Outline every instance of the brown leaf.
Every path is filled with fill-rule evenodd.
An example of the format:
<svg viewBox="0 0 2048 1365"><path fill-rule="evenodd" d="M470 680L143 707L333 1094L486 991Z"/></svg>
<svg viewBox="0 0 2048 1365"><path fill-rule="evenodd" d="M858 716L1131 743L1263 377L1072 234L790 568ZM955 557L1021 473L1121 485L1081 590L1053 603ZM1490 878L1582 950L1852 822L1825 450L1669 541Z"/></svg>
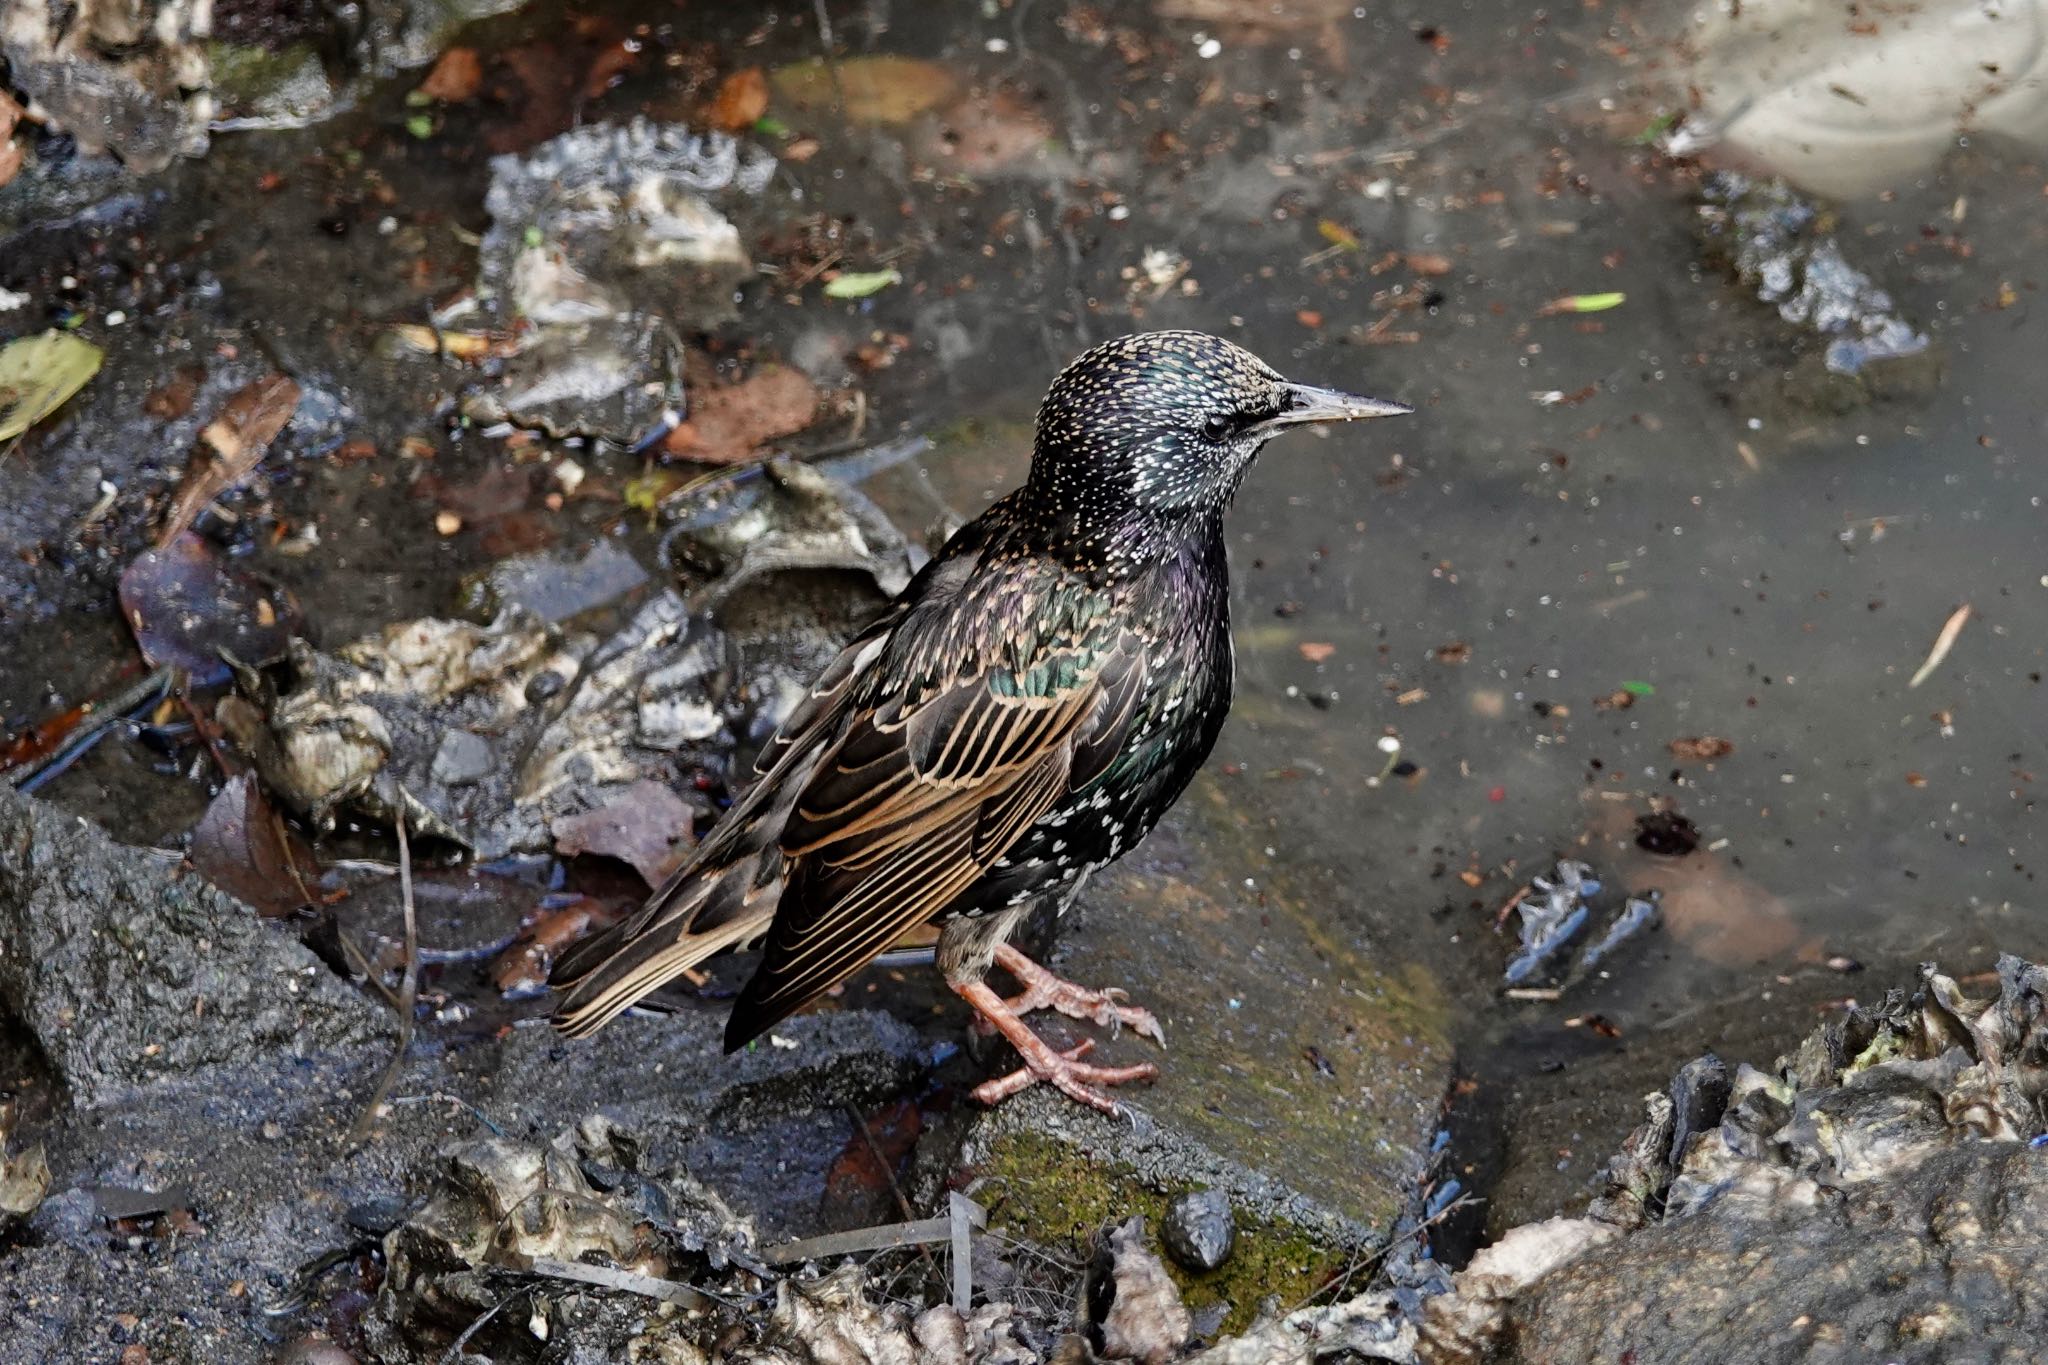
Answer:
<svg viewBox="0 0 2048 1365"><path fill-rule="evenodd" d="M170 379L147 394L142 402L145 414L167 421L187 416L194 406L199 385L203 382L205 372L199 365L185 365L178 368Z"/></svg>
<svg viewBox="0 0 2048 1365"><path fill-rule="evenodd" d="M295 411L302 391L292 379L274 372L247 385L229 398L215 417L201 432L201 442L213 452L212 458L195 454L158 541L159 549L172 545L210 503L243 481L254 470Z"/></svg>
<svg viewBox="0 0 2048 1365"><path fill-rule="evenodd" d="M1734 752L1736 745L1723 737L1705 736L1675 738L1668 743L1669 751L1682 760L1709 761L1724 757Z"/></svg>
<svg viewBox="0 0 2048 1365"><path fill-rule="evenodd" d="M1472 650L1468 642L1454 641L1437 647L1433 652L1435 658L1438 662L1449 665L1457 665L1465 663L1470 659Z"/></svg>
<svg viewBox="0 0 2048 1365"><path fill-rule="evenodd" d="M144 550L124 570L118 588L123 615L151 667L174 666L186 670L195 685L205 686L225 680L228 674L224 653L254 667L280 657L301 619L298 603L287 589L260 581L223 561L207 541L187 532L165 547Z"/></svg>
<svg viewBox="0 0 2048 1365"><path fill-rule="evenodd" d="M899 124L946 103L958 93L957 81L941 66L916 59L886 55L849 58L835 62L811 61L776 68L772 76L775 90L796 109L809 114L842 114L852 122L868 124Z"/></svg>
<svg viewBox="0 0 2048 1365"><path fill-rule="evenodd" d="M492 980L501 993L521 995L536 993L546 986L553 965L563 952L586 937L618 922L618 912L595 898L578 895L559 905L545 905L526 922L517 938L494 959L491 969Z"/></svg>
<svg viewBox="0 0 2048 1365"><path fill-rule="evenodd" d="M1597 710L1624 710L1634 706L1637 695L1625 689L1618 689L1606 696L1595 698L1594 705Z"/></svg>
<svg viewBox="0 0 2048 1365"><path fill-rule="evenodd" d="M419 87L419 92L430 99L445 103L463 103L475 97L481 85L483 73L481 61L475 49L466 47L452 47L442 54Z"/></svg>
<svg viewBox="0 0 2048 1365"><path fill-rule="evenodd" d="M311 851L295 847L293 837L264 794L252 772L230 779L211 803L192 835L189 857L192 865L206 880L270 918L289 916L316 898L309 884L315 875Z"/></svg>
<svg viewBox="0 0 2048 1365"><path fill-rule="evenodd" d="M1441 253L1423 252L1415 252L1406 254L1406 263L1409 269L1422 276L1433 277L1448 275L1455 266L1450 257Z"/></svg>
<svg viewBox="0 0 2048 1365"><path fill-rule="evenodd" d="M738 384L712 389L696 397L689 420L678 425L663 442L664 453L699 463L726 464L745 462L766 443L805 429L814 418L820 397L814 385L800 372L784 366L768 366Z"/></svg>
<svg viewBox="0 0 2048 1365"><path fill-rule="evenodd" d="M709 121L715 127L734 133L749 128L765 114L770 102L770 91L765 72L758 66L735 71L722 82L713 99L709 112Z"/></svg>
<svg viewBox="0 0 2048 1365"><path fill-rule="evenodd" d="M1312 330L1322 328L1324 321L1322 312L1310 309L1302 309L1297 311L1296 318L1301 325Z"/></svg>
<svg viewBox="0 0 2048 1365"><path fill-rule="evenodd" d="M1334 655L1336 648L1333 643L1303 641L1297 646L1302 658L1312 663L1323 663Z"/></svg>
<svg viewBox="0 0 2048 1365"><path fill-rule="evenodd" d="M550 827L559 853L569 857L587 853L616 858L633 866L651 886L659 886L688 854L692 838L693 817L689 807L666 785L646 779L630 786L596 809L555 819Z"/></svg>

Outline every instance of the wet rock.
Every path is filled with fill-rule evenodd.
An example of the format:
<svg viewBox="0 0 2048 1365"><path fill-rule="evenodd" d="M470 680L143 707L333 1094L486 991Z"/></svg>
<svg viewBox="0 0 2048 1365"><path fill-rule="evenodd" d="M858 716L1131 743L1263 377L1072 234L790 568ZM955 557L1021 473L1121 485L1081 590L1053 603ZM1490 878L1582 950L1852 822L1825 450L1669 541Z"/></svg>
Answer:
<svg viewBox="0 0 2048 1365"><path fill-rule="evenodd" d="M1647 1117L1609 1168L1608 1189L1588 1217L1520 1228L1459 1276L1456 1296L1431 1302L1424 1359L1449 1362L1507 1359L1552 1362L1742 1360L1884 1359L1898 1362L2033 1359L2048 1316L2033 1288L2048 1265L2048 1154L2032 1145L2048 1127L2035 1102L2048 1060L2048 971L2011 957L2000 959L1996 999L1972 999L1933 967L1923 968L1920 986L1827 1023L1767 1071L1695 1063L1646 1105ZM1515 1261L1513 1273L1486 1283L1497 1261ZM1543 1249L1518 1260L1510 1247Z"/></svg>
<svg viewBox="0 0 2048 1365"><path fill-rule="evenodd" d="M1226 1330L1243 1329L1269 1295L1297 1303L1361 1248L1375 1248L1412 1196L1451 1071L1444 1018L1425 978L1355 954L1326 929L1318 903L1278 877L1212 779L1200 778L1168 822L1138 853L1092 882L1062 927L1056 970L1086 985L1120 985L1161 1017L1172 1046L1163 1059L1146 1040L1033 1019L1055 1042L1092 1035L1106 1064L1159 1060L1161 1080L1118 1093L1136 1120L1111 1119L1035 1088L975 1120L961 1157L968 1172L1000 1177L1004 1199L991 1201L991 1223L1012 1235L1047 1243L1086 1235L1108 1219L1138 1213L1160 1221L1173 1197L1201 1188L1226 1194L1238 1214L1237 1248L1219 1272L1175 1274L1192 1310L1227 1305ZM1259 903L1238 904L1234 892L1256 868Z"/></svg>
<svg viewBox="0 0 2048 1365"><path fill-rule="evenodd" d="M387 1267L370 1333L371 1344L385 1357L401 1354L405 1341L448 1339L460 1333L503 1297L496 1272L546 1271L547 1263L596 1265L662 1281L684 1281L736 1264L752 1267L753 1230L710 1191L681 1171L642 1171L640 1139L601 1117L592 1117L543 1146L489 1135L450 1149L422 1207L382 1240ZM550 1321L549 1339L564 1335L569 1326L567 1295L535 1296L534 1312ZM533 1333L530 1322L513 1330Z"/></svg>
<svg viewBox="0 0 2048 1365"><path fill-rule="evenodd" d="M0 1238L8 1235L37 1210L49 1188L51 1175L41 1143L22 1144L17 1151L12 1140L15 1122L12 1104L0 1104Z"/></svg>
<svg viewBox="0 0 2048 1365"><path fill-rule="evenodd" d="M31 98L31 110L76 139L79 149L89 154L114 153L132 170L145 173L160 170L178 155L197 155L206 148L208 120L213 116L205 45L211 29L211 6L194 0L90 0L73 6L52 0L28 0L0 10L0 53L8 60L12 82Z"/></svg>
<svg viewBox="0 0 2048 1365"><path fill-rule="evenodd" d="M387 1030L377 1013L299 944L262 923L254 911L155 856L115 844L96 828L34 800L0 790L0 1005L26 1025L79 1106L103 1106L148 1083L272 1057L304 1057L379 1039Z"/></svg>
<svg viewBox="0 0 2048 1365"><path fill-rule="evenodd" d="M673 543L691 587L655 593L610 637L545 619L525 603L550 596L528 581L542 572L533 562L489 595L501 609L489 625L438 617L398 623L326 654L294 639L288 669L269 674L240 669L241 695L221 703L221 724L284 804L320 826L345 809L388 824L403 810L412 830L462 842L482 856L590 848L650 870L669 864L689 836L687 819L662 830L648 829L647 783L689 795L701 774L723 778L739 736L759 743L864 619L907 582L913 559L900 534L863 496L814 469L790 464L754 474L755 495L726 505L720 518L679 524ZM642 808L634 827L593 843L587 834L624 800ZM593 581L622 582L618 551L611 551Z"/></svg>
<svg viewBox="0 0 2048 1365"><path fill-rule="evenodd" d="M1217 1270L1230 1255L1236 1236L1235 1218L1228 1196L1220 1190L1189 1191L1177 1197L1169 1204L1161 1228L1163 1242L1169 1254L1187 1271L1203 1272Z"/></svg>
<svg viewBox="0 0 2048 1365"><path fill-rule="evenodd" d="M682 406L681 356L675 333L708 329L732 316L732 290L753 273L737 229L708 196L744 201L765 189L776 163L772 155L723 133L699 134L641 118L621 126L598 124L564 133L524 155L496 157L486 207L494 221L479 250L479 293L503 301L507 323L520 319L529 329L499 388L471 395L467 410L482 420L509 420L560 436L576 434L633 442Z"/></svg>
<svg viewBox="0 0 2048 1365"><path fill-rule="evenodd" d="M1757 180L1731 171L1710 175L1702 188L1699 221L1704 251L1814 343L1782 379L1782 394L1803 409L1842 412L1875 398L1925 397L1938 387L1943 360L1924 332L1900 315L1890 294L1851 261L1834 232L1833 215L1778 180Z"/></svg>

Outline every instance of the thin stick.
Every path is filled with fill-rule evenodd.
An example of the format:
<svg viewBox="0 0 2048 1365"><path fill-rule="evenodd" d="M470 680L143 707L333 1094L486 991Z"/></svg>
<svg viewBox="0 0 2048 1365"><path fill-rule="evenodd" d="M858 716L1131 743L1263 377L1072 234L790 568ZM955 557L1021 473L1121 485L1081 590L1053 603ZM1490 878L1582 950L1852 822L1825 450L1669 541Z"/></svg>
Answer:
<svg viewBox="0 0 2048 1365"><path fill-rule="evenodd" d="M1927 679L1947 656L1973 611L1967 602L1955 609L1944 625L1925 661L1907 684L1910 689L1916 689Z"/></svg>
<svg viewBox="0 0 2048 1365"><path fill-rule="evenodd" d="M450 1365L462 1355L469 1341L502 1310L515 1301L531 1296L534 1291L532 1285L519 1289L496 1302L471 1323L450 1345L440 1358L440 1365Z"/></svg>
<svg viewBox="0 0 2048 1365"><path fill-rule="evenodd" d="M409 846L403 807L396 812L395 826L400 858L399 864L404 925L405 965L398 998L399 1036L395 1053L349 1134L347 1146L354 1149L366 1138L378 1112L391 1092L413 1040L418 981L419 954Z"/></svg>

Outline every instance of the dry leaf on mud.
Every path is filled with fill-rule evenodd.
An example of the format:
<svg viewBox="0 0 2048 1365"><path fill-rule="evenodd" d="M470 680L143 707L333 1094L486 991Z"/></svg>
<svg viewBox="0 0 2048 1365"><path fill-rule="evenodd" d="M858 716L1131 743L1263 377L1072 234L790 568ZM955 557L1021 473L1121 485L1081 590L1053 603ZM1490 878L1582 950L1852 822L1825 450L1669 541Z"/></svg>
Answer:
<svg viewBox="0 0 2048 1365"><path fill-rule="evenodd" d="M669 455L705 464L735 464L753 457L766 443L804 430L815 417L819 399L816 387L800 372L784 366L767 366L739 384L705 390L695 395L690 418L676 427L664 440L663 449Z"/></svg>
<svg viewBox="0 0 2048 1365"><path fill-rule="evenodd" d="M886 54L832 62L814 61L780 67L772 74L774 89L795 109L811 115L841 113L852 122L870 124L901 124L947 102L958 94L958 83L944 68L929 62Z"/></svg>
<svg viewBox="0 0 2048 1365"><path fill-rule="evenodd" d="M760 67L750 67L732 73L721 84L713 99L709 113L709 120L714 127L733 133L749 128L765 114L770 100L768 80Z"/></svg>

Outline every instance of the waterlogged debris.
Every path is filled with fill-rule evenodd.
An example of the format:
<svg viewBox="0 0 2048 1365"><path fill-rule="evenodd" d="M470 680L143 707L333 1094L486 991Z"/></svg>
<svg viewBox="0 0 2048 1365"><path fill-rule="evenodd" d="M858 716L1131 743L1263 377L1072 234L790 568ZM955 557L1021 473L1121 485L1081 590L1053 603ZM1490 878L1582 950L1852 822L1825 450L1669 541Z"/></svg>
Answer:
<svg viewBox="0 0 2048 1365"><path fill-rule="evenodd" d="M602 901L583 895L548 896L522 926L516 939L493 960L490 977L500 993L511 998L540 995L546 988L554 964L571 946L617 922L621 915Z"/></svg>
<svg viewBox="0 0 2048 1365"><path fill-rule="evenodd" d="M767 78L761 67L749 67L734 72L725 78L713 98L707 117L713 127L734 133L741 132L760 123L770 105L770 92Z"/></svg>
<svg viewBox="0 0 2048 1365"><path fill-rule="evenodd" d="M442 356L472 362L516 354L519 345L515 338L503 333L441 329L421 324L395 324L389 330L405 348L416 353Z"/></svg>
<svg viewBox="0 0 2048 1365"><path fill-rule="evenodd" d="M659 887L688 855L693 843L693 811L668 787L658 782L641 781L624 788L596 809L556 818L551 825L557 851L567 858L587 853L617 859L631 865L651 887Z"/></svg>
<svg viewBox="0 0 2048 1365"><path fill-rule="evenodd" d="M211 455L196 455L186 472L158 538L158 548L167 548L180 539L207 506L248 479L294 414L302 394L297 382L274 372L248 384L231 396L201 432L201 443Z"/></svg>
<svg viewBox="0 0 2048 1365"><path fill-rule="evenodd" d="M1972 607L1967 602L1954 611L1945 623L1926 659L1908 682L1909 689L1918 688L1926 681L1946 658L1972 614Z"/></svg>
<svg viewBox="0 0 2048 1365"><path fill-rule="evenodd" d="M1143 1365L1162 1365L1181 1356L1193 1330L1192 1320L1166 1267L1146 1243L1144 1219L1134 1217L1109 1234L1092 1267L1087 1297L1089 1343L1108 1359L1133 1361Z"/></svg>
<svg viewBox="0 0 2048 1365"><path fill-rule="evenodd" d="M1887 390L1922 391L1937 368L1927 336L1897 313L1893 298L1866 273L1851 264L1833 230L1833 217L1780 181L1755 180L1733 172L1717 172L1705 181L1699 215L1705 248L1786 321L1811 333L1823 343L1821 362L1829 375L1884 381Z"/></svg>
<svg viewBox="0 0 2048 1365"><path fill-rule="evenodd" d="M413 1341L445 1342L459 1332L481 1327L474 1348L492 1358L516 1358L503 1353L503 1341L573 1339L589 1327L588 1305L572 1294L533 1294L529 1304L501 1326L480 1321L498 1309L521 1277L568 1279L701 1308L711 1301L687 1287L693 1281L738 1270L761 1274L751 1223L735 1215L716 1194L680 1170L656 1174L641 1169L645 1141L594 1115L543 1146L491 1136L448 1149L440 1170L427 1176L426 1201L382 1239L387 1272L363 1327L379 1359L413 1359ZM654 1342L677 1329L650 1322L637 1325L618 1359L664 1359Z"/></svg>
<svg viewBox="0 0 2048 1365"><path fill-rule="evenodd" d="M1736 747L1733 741L1718 736L1704 735L1700 736L1674 738L1666 744L1668 749L1678 759L1690 761L1713 761L1732 754Z"/></svg>
<svg viewBox="0 0 2048 1365"><path fill-rule="evenodd" d="M905 123L956 98L960 85L944 67L927 61L891 55L873 55L834 61L811 61L779 67L772 74L774 89L794 110L810 116L840 115L857 124L890 125Z"/></svg>
<svg viewBox="0 0 2048 1365"><path fill-rule="evenodd" d="M753 199L767 187L777 161L765 150L718 131L705 134L640 118L623 125L598 124L564 133L523 156L497 156L485 204L494 222L479 248L479 293L503 311L502 326L522 339L517 353L506 361L501 385L468 396L466 410L479 421L509 420L559 436L584 435L631 443L682 405L680 332L710 330L734 316L733 292L754 273L736 227L713 199Z"/></svg>
<svg viewBox="0 0 2048 1365"><path fill-rule="evenodd" d="M121 575L119 590L122 612L145 659L153 666L183 669L192 685L206 687L226 681L232 660L259 667L281 658L302 619L298 602L288 589L262 581L225 561L209 542L187 530L161 548L144 550Z"/></svg>
<svg viewBox="0 0 2048 1365"><path fill-rule="evenodd" d="M876 271L840 273L826 283L823 292L829 298L847 300L866 298L902 281L901 273L893 269Z"/></svg>
<svg viewBox="0 0 2048 1365"><path fill-rule="evenodd" d="M1519 930L1521 950L1507 965L1503 978L1509 986L1519 986L1531 978L1580 931L1590 912L1585 900L1599 891L1600 883L1591 876L1592 868L1583 862L1562 858L1556 865L1552 878L1534 877L1529 885L1538 895L1524 897L1514 904L1520 918Z"/></svg>
<svg viewBox="0 0 2048 1365"><path fill-rule="evenodd" d="M70 333L51 329L35 336L21 337L0 348L0 441L12 440L51 415L92 378L102 363L104 352L98 347Z"/></svg>
<svg viewBox="0 0 2048 1365"><path fill-rule="evenodd" d="M693 394L690 414L663 438L662 449L671 456L705 464L745 463L771 442L804 430L816 417L820 400L817 388L802 372L784 365L768 365L739 383L703 390Z"/></svg>
<svg viewBox="0 0 2048 1365"><path fill-rule="evenodd" d="M1643 814L1637 818L1635 842L1637 846L1651 853L1669 857L1681 857L1696 851L1702 838L1694 821L1674 811L1660 810Z"/></svg>
<svg viewBox="0 0 2048 1365"><path fill-rule="evenodd" d="M216 886L272 919L291 915L321 898L311 885L318 879L318 868L310 852L280 818L253 774L245 773L228 779L192 833L188 856L194 869Z"/></svg>
<svg viewBox="0 0 2048 1365"><path fill-rule="evenodd" d="M1593 969L1616 950L1658 919L1658 892L1652 891L1644 896L1631 897L1600 939L1586 949L1575 969L1581 973Z"/></svg>
<svg viewBox="0 0 2048 1365"><path fill-rule="evenodd" d="M480 58L475 48L459 46L450 48L439 57L417 90L417 94L431 101L454 104L464 103L476 97L481 86L483 74Z"/></svg>
<svg viewBox="0 0 2048 1365"><path fill-rule="evenodd" d="M1564 314L1586 314L1607 311L1621 306L1626 300L1626 293L1617 291L1611 292L1561 296L1548 302L1538 309L1537 315L1546 317Z"/></svg>

